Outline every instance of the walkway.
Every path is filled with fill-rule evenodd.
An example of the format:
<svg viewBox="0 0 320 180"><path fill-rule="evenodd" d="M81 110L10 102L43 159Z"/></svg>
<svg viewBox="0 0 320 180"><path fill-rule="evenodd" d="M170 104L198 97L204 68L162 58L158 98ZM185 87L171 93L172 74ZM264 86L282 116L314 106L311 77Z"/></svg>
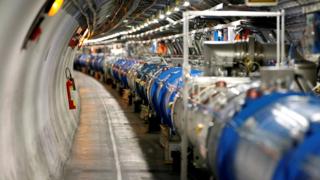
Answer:
<svg viewBox="0 0 320 180"><path fill-rule="evenodd" d="M127 106L125 102L120 98L114 90L104 86L94 79L81 73L75 73L75 80L80 88L81 106L81 120L75 137L71 155L65 167L64 176L64 180L162 180L179 179L178 175L171 172L171 166L163 164L163 151L159 144L159 134L147 134L147 126L143 121L138 118L138 114L133 113L132 108Z"/></svg>

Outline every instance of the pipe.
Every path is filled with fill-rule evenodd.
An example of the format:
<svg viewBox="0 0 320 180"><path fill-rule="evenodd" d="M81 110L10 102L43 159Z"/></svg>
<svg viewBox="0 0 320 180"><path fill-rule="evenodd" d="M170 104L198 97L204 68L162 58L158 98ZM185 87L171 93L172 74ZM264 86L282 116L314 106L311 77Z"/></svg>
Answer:
<svg viewBox="0 0 320 180"><path fill-rule="evenodd" d="M213 42L214 43L209 42L205 44L204 51L204 55L206 64L208 64L206 72L209 75L216 75L217 68L224 67L234 67L235 64L240 63L244 63L249 66L255 63L261 64L269 60L273 60L277 59L276 48L278 47L274 44L263 44L256 42L253 38L249 38L249 41L245 42L230 42L225 43ZM287 53L287 48L286 51Z"/></svg>
<svg viewBox="0 0 320 180"><path fill-rule="evenodd" d="M92 29L91 25L90 24L90 18L89 17L81 7L77 0L72 0L72 3L77 7L81 14L85 17L89 31L93 30ZM91 34L90 32L89 34Z"/></svg>
<svg viewBox="0 0 320 180"><path fill-rule="evenodd" d="M96 24L97 18L96 10L94 8L91 0L86 0L87 3L89 8L91 11L93 15L93 19L92 30L89 35L89 37L93 34L96 28Z"/></svg>

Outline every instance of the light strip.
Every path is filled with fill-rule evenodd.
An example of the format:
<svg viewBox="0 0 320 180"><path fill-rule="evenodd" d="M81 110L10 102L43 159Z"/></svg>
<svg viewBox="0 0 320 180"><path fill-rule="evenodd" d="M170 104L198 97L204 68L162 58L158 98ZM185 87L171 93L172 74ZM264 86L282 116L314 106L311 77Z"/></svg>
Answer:
<svg viewBox="0 0 320 180"><path fill-rule="evenodd" d="M128 44L132 44L143 43L141 44L150 43L152 41L167 40L175 38L183 37L183 34L174 34L176 35L164 36L166 37L157 38L146 40L140 41L136 40L132 40L127 42ZM207 32L212 30L215 28L202 28L204 29L200 29L194 30L190 32L189 33L189 34L193 34L201 32Z"/></svg>
<svg viewBox="0 0 320 180"><path fill-rule="evenodd" d="M155 24L159 23L159 19L153 19L155 20L150 20L150 23L148 23L144 24L139 27L132 28L131 30L125 31L124 31L110 35L99 38L88 40L84 43L86 44L95 43L112 39L117 38L118 36L131 34L141 30L142 29L147 27L153 23ZM165 14L161 14L159 18L162 20L166 20L169 21L170 24L174 24L174 25L178 23L183 21L182 19L178 21L174 21L171 19L167 19ZM183 3L184 8L185 7L190 6L190 2L188 0ZM179 6L177 6L173 8L175 12L179 12L181 10ZM170 13L167 14L167 18L172 12L171 10Z"/></svg>
<svg viewBox="0 0 320 180"><path fill-rule="evenodd" d="M136 38L141 38L146 36L147 35L154 33L158 31L160 32L166 29L170 28L171 25L175 25L177 23L184 20L177 20L179 21L175 21L175 23L165 25L155 29L138 34L132 35L127 34L127 35L122 37L121 40ZM165 40L170 39L173 37L177 38L178 37L182 37L182 34L175 34L177 35L173 35L160 38L157 38L145 41L131 40L130 42L130 40L127 42L136 43L143 43L149 42L155 40ZM206 27L208 28L199 29L191 31L190 34L194 34L195 33L212 31L216 29L220 29L222 28L221 24L219 24L215 26L210 28ZM241 24L242 21L246 21L244 20L237 20L224 25L223 27L226 26L236 26L240 24ZM117 41L117 39L115 38L104 42L96 43L99 44L106 44L111 43ZM194 18L194 16L190 17L193 18Z"/></svg>

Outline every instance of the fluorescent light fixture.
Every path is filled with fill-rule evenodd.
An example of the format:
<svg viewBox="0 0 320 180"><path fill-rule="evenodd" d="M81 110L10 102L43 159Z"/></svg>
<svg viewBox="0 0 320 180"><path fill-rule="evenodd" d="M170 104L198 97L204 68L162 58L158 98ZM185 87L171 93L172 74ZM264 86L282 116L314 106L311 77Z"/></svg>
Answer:
<svg viewBox="0 0 320 180"><path fill-rule="evenodd" d="M224 8L224 4L222 3L221 3L217 5L212 9L217 10L222 10Z"/></svg>
<svg viewBox="0 0 320 180"><path fill-rule="evenodd" d="M191 5L189 1L185 1L183 5L185 7L187 7Z"/></svg>
<svg viewBox="0 0 320 180"><path fill-rule="evenodd" d="M176 22L172 19L168 17L167 16L166 20L171 23L172 23ZM170 26L170 25L169 24L169 26Z"/></svg>
<svg viewBox="0 0 320 180"><path fill-rule="evenodd" d="M64 0L55 0L51 6L51 7L48 13L48 16L52 16L56 15L56 14L61 8L63 4Z"/></svg>
<svg viewBox="0 0 320 180"><path fill-rule="evenodd" d="M161 14L160 14L159 18L161 19L165 19L165 15Z"/></svg>
<svg viewBox="0 0 320 180"><path fill-rule="evenodd" d="M175 12L179 12L180 10L180 8L179 7L175 7L174 10Z"/></svg>

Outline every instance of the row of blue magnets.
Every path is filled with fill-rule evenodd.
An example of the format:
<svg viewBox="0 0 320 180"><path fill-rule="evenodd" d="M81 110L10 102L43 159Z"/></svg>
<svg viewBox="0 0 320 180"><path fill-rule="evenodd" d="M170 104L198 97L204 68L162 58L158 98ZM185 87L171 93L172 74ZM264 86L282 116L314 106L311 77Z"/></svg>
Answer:
<svg viewBox="0 0 320 180"><path fill-rule="evenodd" d="M103 52L98 54L82 54L76 57L76 58L74 61L74 66L79 69L82 68L89 68L94 71L104 73L105 59Z"/></svg>
<svg viewBox="0 0 320 180"><path fill-rule="evenodd" d="M140 61L123 59L119 59L114 62L112 68L112 72L113 78L117 81L121 83L124 88L129 88L128 84L129 78L126 76L131 68L137 64L141 65L136 68L135 85L135 89L132 90L143 100L145 104L149 104L161 119L162 123L167 125L171 128L173 128L173 123L171 117L171 109L169 105L173 103L174 99L178 92L183 86L182 75L182 67L172 67L165 65L161 64L145 63ZM196 70L194 69L190 71L191 76L198 76L202 74L202 71ZM147 89L149 86L149 90Z"/></svg>

